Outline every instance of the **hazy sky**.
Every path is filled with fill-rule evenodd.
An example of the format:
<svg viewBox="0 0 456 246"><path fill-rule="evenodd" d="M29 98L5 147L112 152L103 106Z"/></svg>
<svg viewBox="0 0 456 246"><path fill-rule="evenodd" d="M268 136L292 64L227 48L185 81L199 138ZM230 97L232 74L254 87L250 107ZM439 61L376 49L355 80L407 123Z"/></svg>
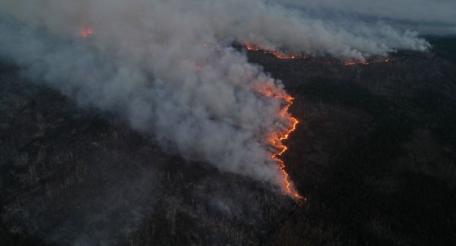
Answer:
<svg viewBox="0 0 456 246"><path fill-rule="evenodd" d="M311 8L315 9L319 9L323 12L330 10L340 13L362 15L374 18L386 18L395 20L408 22L412 28L414 27L423 32L428 33L435 33L442 34L449 33L456 34L456 0L379 0L377 1L361 0L274 0L272 1L291 6L298 6L307 9Z"/></svg>

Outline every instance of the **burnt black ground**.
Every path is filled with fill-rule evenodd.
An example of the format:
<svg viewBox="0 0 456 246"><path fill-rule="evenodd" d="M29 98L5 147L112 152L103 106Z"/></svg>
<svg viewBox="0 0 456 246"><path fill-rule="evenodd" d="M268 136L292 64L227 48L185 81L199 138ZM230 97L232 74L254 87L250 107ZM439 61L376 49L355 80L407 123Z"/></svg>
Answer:
<svg viewBox="0 0 456 246"><path fill-rule="evenodd" d="M85 245L105 243L109 245L375 245L456 245L456 60L456 38L431 38L435 48L430 53L400 52L392 55L392 62L347 67L330 58L283 61L261 52L248 53L250 60L263 66L267 72L284 81L287 90L296 99L291 111L302 122L288 143L289 149L285 157L291 175L301 193L309 198L306 206L298 206L285 197L270 191L263 185L238 176L220 173L204 163L188 162L156 145L153 140L134 132L114 116L92 109L82 109L56 92L20 77L20 69L4 61L0 67L0 200L1 208L0 239L3 245Z"/></svg>

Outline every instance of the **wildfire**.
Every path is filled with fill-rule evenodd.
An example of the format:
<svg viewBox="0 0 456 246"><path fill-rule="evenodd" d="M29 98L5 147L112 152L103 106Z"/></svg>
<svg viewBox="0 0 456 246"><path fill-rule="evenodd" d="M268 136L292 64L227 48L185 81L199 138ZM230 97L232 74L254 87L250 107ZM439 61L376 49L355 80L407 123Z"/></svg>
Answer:
<svg viewBox="0 0 456 246"><path fill-rule="evenodd" d="M349 66L362 65L366 65L382 63L391 63L392 61L391 59L387 57L382 57L384 58L379 58L370 60L366 60L352 59L348 59L343 61L344 66Z"/></svg>
<svg viewBox="0 0 456 246"><path fill-rule="evenodd" d="M271 97L279 99L284 102L284 106L280 110L279 115L281 119L288 123L287 127L281 131L273 132L267 137L267 144L274 148L274 152L270 158L275 161L279 165L282 176L282 186L284 191L292 198L299 201L306 201L305 197L301 196L296 189L287 172L285 163L280 157L289 149L284 143L289 137L291 133L295 131L299 121L288 112L289 108L293 105L294 98L286 93L283 89L278 88L272 85L262 85L255 88L257 92L266 97ZM274 55L276 58L284 60L295 59L299 57L299 55L289 54L279 51L269 49L265 49L251 43L247 43L244 47L250 51L262 51L266 53ZM95 33L94 29L87 26L82 26L79 33L82 38L88 38L94 35ZM203 69L203 65L198 63L199 64L195 64L195 70L199 72ZM208 44L204 43L202 47L208 47Z"/></svg>
<svg viewBox="0 0 456 246"><path fill-rule="evenodd" d="M267 54L271 54L275 56L277 59L284 60L292 60L300 58L300 55L298 54L291 53L287 53L277 50L270 49L262 47L253 43L248 42L244 44L244 48L248 51L261 51Z"/></svg>
<svg viewBox="0 0 456 246"><path fill-rule="evenodd" d="M370 63L364 60L350 59L348 59L343 61L344 66L348 66L361 65L367 65Z"/></svg>
<svg viewBox="0 0 456 246"><path fill-rule="evenodd" d="M282 176L282 186L285 192L294 199L301 201L306 199L298 193L293 183L290 179L289 175L286 169L285 162L280 158L288 149L284 143L289 137L296 129L299 121L289 113L289 108L293 105L294 98L286 93L285 91L276 87L272 85L261 85L256 88L257 91L264 96L268 97L272 97L280 99L284 102L284 106L282 108L279 113L280 118L289 123L288 124L285 129L274 132L269 135L267 139L267 143L274 148L274 152L271 157L275 162L279 165Z"/></svg>
<svg viewBox="0 0 456 246"><path fill-rule="evenodd" d="M289 149L284 143L296 129L299 123L298 119L294 117L289 113L289 109L292 105L294 101L294 98L281 89L273 85L263 84L256 87L255 90L263 96L276 98L281 100L284 104L280 111L278 113L281 119L285 122L287 122L287 126L283 129L270 133L267 137L267 144L271 146L274 150L271 159L275 161L279 166L282 178L282 188L289 196L298 201L304 201L307 199L300 195L296 189L295 186L291 180L286 168L285 162L281 158L284 153ZM287 53L281 51L265 48L253 43L248 42L243 45L247 51L260 51L267 54L273 54L277 59L286 60L292 60L300 58L301 56L297 54Z"/></svg>
<svg viewBox="0 0 456 246"><path fill-rule="evenodd" d="M94 35L95 33L94 29L88 26L83 26L82 28L81 26L79 33L80 37L84 38L88 38Z"/></svg>

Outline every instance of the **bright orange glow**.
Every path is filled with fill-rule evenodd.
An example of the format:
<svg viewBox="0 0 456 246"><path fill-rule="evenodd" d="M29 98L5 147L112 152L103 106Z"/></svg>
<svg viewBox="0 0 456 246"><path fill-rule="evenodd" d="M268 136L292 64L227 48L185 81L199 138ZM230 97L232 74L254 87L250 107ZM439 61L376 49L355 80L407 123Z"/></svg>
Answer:
<svg viewBox="0 0 456 246"><path fill-rule="evenodd" d="M291 134L291 133L295 131L299 121L288 112L289 108L293 105L294 98L289 95L282 89L270 84L261 84L254 87L254 89L260 94L266 97L270 97L278 99L284 103L279 112L278 112L281 122L286 122L286 126L284 126L282 130L270 133L267 137L266 143L274 149L270 158L277 163L280 169L282 179L281 184L284 192L297 201L306 201L306 198L300 195L297 191L292 181L291 181L284 162L281 157L287 150L288 148L283 142L287 140ZM262 51L266 53L274 55L277 59L294 59L298 58L298 55L284 53L284 52L267 49L262 48L252 43L245 43L244 48L249 51ZM195 71L201 71L204 67L200 64L195 64ZM207 43L203 43L203 47L208 47Z"/></svg>
<svg viewBox="0 0 456 246"><path fill-rule="evenodd" d="M79 33L82 38L88 38L94 35L95 33L94 29L90 27L86 26L85 26L81 27L81 28Z"/></svg>
<svg viewBox="0 0 456 246"><path fill-rule="evenodd" d="M246 50L249 51L261 51L267 54L271 54L275 56L277 59L284 60L292 60L300 58L300 55L298 54L290 53L286 53L278 50L268 49L260 46L253 43L248 42L243 45Z"/></svg>
<svg viewBox="0 0 456 246"><path fill-rule="evenodd" d="M299 121L289 113L289 108L293 105L294 98L286 93L285 91L272 85L260 85L255 88L260 94L267 97L271 97L283 100L284 105L278 113L280 118L283 122L287 122L283 129L275 132L271 132L267 138L267 144L271 146L274 150L271 158L279 165L282 177L282 187L285 192L291 197L296 200L303 201L306 199L298 193L292 181L291 181L284 162L281 157L288 149L284 143L289 137L296 129Z"/></svg>

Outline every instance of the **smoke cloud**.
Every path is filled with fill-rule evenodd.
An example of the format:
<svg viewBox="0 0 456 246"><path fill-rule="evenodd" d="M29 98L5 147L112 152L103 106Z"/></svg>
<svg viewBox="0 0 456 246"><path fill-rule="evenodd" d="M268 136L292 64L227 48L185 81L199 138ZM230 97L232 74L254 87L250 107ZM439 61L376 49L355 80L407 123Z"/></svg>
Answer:
<svg viewBox="0 0 456 246"><path fill-rule="evenodd" d="M277 164L271 157L273 152L266 141L267 134L290 128L290 120L279 113L284 106L281 98L265 96L257 92L259 87L273 87L280 93L285 93L281 82L272 78L256 65L249 64L245 55L231 47L232 42L252 42L268 48L303 52L313 55L329 55L341 58L363 59L372 55L385 55L398 49L426 50L430 45L415 32L376 22L337 23L285 7L284 2L269 2L258 0L135 0L128 1L88 0L73 1L63 0L43 0L33 4L25 0L0 0L0 56L12 60L23 67L26 75L58 90L84 105L115 113L129 121L134 129L149 134L165 147L176 151L186 158L205 161L215 166L220 170L244 175L275 185L280 183L280 171Z"/></svg>
<svg viewBox="0 0 456 246"><path fill-rule="evenodd" d="M349 15L373 19L382 19L385 21L391 21L407 26L411 26L423 33L428 34L452 35L456 34L456 1L452 0L389 0L375 1L353 0L321 0L317 1L309 0L274 0L288 7L301 8L307 10L317 11L321 15L326 13L328 19L337 14Z"/></svg>

